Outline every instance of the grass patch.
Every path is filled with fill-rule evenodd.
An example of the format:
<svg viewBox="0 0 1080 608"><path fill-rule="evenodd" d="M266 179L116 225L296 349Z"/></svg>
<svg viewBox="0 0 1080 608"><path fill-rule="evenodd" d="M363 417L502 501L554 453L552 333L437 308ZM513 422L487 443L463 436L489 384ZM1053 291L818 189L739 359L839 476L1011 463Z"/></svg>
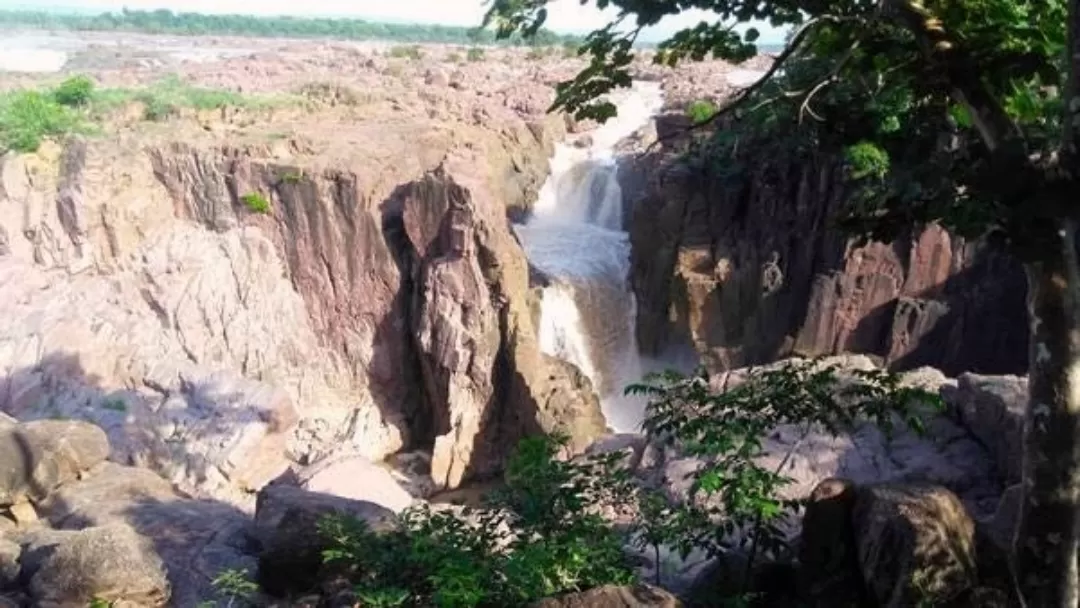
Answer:
<svg viewBox="0 0 1080 608"><path fill-rule="evenodd" d="M95 124L120 109L134 103L143 104L143 118L153 121L160 121L176 115L184 108L207 110L229 107L263 108L283 104L287 99L283 97L246 96L230 91L196 86L185 82L174 75L143 88L98 88L93 80L86 76L76 75L51 88L39 89L20 89L0 94L0 151L35 152L45 139L60 139L72 134L91 134L97 129Z"/></svg>
<svg viewBox="0 0 1080 608"><path fill-rule="evenodd" d="M269 200L259 192L252 192L242 196L241 200L248 209L254 213L265 214L269 213L271 206Z"/></svg>
<svg viewBox="0 0 1080 608"><path fill-rule="evenodd" d="M388 55L393 58L401 58L413 60L419 60L423 58L423 52L419 45L410 45L406 46L396 46L389 48Z"/></svg>
<svg viewBox="0 0 1080 608"><path fill-rule="evenodd" d="M485 49L478 47L473 47L468 49L466 56L467 61L472 62L482 62L485 58Z"/></svg>

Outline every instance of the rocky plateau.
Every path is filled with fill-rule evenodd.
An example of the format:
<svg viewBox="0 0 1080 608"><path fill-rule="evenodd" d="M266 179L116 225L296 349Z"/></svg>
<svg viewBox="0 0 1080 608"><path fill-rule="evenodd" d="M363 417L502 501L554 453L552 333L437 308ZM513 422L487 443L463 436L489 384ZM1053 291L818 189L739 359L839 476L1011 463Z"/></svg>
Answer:
<svg viewBox="0 0 1080 608"><path fill-rule="evenodd" d="M491 49L479 62L463 59L464 48L425 46L420 56L395 56L385 45L194 38L183 43L242 50L204 61L182 60L153 49L152 38L133 36L117 49L94 45L70 58L67 71L90 74L101 87L147 86L170 72L185 83L278 99L275 103L182 113L152 122L137 101L106 116L99 132L46 142L36 153L0 156L0 606L84 606L98 598L121 606L193 606L215 596L211 580L225 569L247 569L269 580L316 554L311 531L318 514L347 511L378 526L411 505L497 477L516 440L540 432L565 431L573 453L624 451L641 481L665 490L672 501L687 500L687 475L701 464L634 433L612 433L588 375L541 349L536 310L543 276L530 264L511 222L527 217L547 177L556 144L595 127L548 111L555 82L574 74L582 62L556 54L535 58L518 49ZM868 484L936 484L917 499L957 515L951 529L1003 545L1012 522L1007 489L1017 483L1026 382L1024 374L1023 278L1011 262L932 226L902 242L856 247L826 225L841 193L835 160L746 157L759 170L753 181L733 187L707 172L685 168L668 136L685 127L684 104L704 96L720 101L736 87L732 66L712 62L672 71L641 63L635 76L662 84L666 111L619 148L624 209L630 235L638 346L649 356L687 347L709 367L718 386L747 367L793 356L835 355L845 370L888 365L943 397L947 410L928 423L929 434L888 437L868 425L837 436L777 428L766 456L794 479L790 498L854 496L839 520L875 535L876 512L903 510L907 493L861 489ZM676 606L681 600L656 589L601 589L540 605ZM672 592L695 587L709 562L680 561ZM4 75L0 88L45 85L64 75ZM644 576L666 566L641 557ZM738 69L760 69L770 60L764 56ZM948 584L976 586L964 572ZM841 477L860 489L828 484Z"/></svg>

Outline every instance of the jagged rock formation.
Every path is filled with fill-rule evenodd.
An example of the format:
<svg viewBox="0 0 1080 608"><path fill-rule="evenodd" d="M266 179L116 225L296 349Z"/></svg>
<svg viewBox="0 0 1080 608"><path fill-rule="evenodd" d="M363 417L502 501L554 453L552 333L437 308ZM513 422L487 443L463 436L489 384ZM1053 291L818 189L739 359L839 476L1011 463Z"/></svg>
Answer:
<svg viewBox="0 0 1080 608"><path fill-rule="evenodd" d="M648 190L634 202L631 236L634 247L633 283L638 297L638 339L644 352L656 355L672 344L691 344L717 370L767 362L793 353L811 355L856 352L873 354L902 369L930 365L948 372L1014 373L1026 369L1025 279L1019 265L1005 256L931 226L891 244L875 242L857 248L830 224L844 197L839 159L824 152L800 153L792 146L770 145L766 142L741 142L736 156L693 165L661 150L627 168L628 179L641 172L648 174ZM687 125L681 116L672 116L658 126L665 141Z"/></svg>
<svg viewBox="0 0 1080 608"><path fill-rule="evenodd" d="M124 132L114 138L47 144L37 155L9 155L0 160L0 227L5 237L0 259L0 319L0 409L22 418L66 416L91 420L106 429L113 444L113 460L151 467L194 494L251 507L253 492L297 462L313 462L334 451L348 451L376 461L407 446L436 451L432 471L440 486L455 487L466 477L492 474L521 433L567 426L581 448L605 429L592 390L577 371L540 355L530 317L527 262L509 227L508 214L530 204L543 179L553 143L566 131L566 120L520 101L544 90L537 82L487 110L490 122L345 122L352 114L300 116L290 129L327 136L280 139L243 131L226 116L210 130L181 123L162 136ZM267 214L249 209L243 199L257 193L271 204Z"/></svg>

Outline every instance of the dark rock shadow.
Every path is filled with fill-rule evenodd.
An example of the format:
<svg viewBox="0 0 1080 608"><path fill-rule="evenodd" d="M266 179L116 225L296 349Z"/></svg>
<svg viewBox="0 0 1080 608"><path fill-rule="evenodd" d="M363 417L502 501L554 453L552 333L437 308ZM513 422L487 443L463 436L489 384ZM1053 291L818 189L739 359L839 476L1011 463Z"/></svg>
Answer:
<svg viewBox="0 0 1080 608"><path fill-rule="evenodd" d="M901 370L933 365L951 377L968 371L986 374L1025 374L1028 366L1029 327L1027 322L1026 279L1020 264L1004 253L984 249L976 253L972 264L940 283L912 296L902 296L881 306L859 324L854 333L880 336L876 342L884 347L878 354L888 357L890 367ZM997 277L989 282L985 277Z"/></svg>
<svg viewBox="0 0 1080 608"><path fill-rule="evenodd" d="M257 546L251 534L251 516L232 505L220 501L194 499L173 488L169 482L150 470L128 467L128 462L105 462L82 477L52 490L37 504L39 515L58 529L76 529L119 521L126 522L150 541L166 565L173 591L172 606L193 606L214 596L213 579L226 569L246 569L254 578ZM37 365L15 370L0 379L0 411L30 419L55 418L82 419L119 433L125 420L140 411L135 400L149 398L134 391L108 391L99 387L99 379L85 373L77 355L58 352L45 355ZM210 407L197 411L211 422L203 435L209 442L224 440L231 435L227 420L219 419ZM201 455L188 452L183 441L168 446L177 459L189 459L200 474L207 474L210 465ZM263 419L263 412L256 407L241 406L240 419ZM196 384L186 398L195 399L214 388ZM33 451L21 442L26 467L30 467ZM129 411L120 411L120 404L125 404ZM120 456L114 448L113 458Z"/></svg>

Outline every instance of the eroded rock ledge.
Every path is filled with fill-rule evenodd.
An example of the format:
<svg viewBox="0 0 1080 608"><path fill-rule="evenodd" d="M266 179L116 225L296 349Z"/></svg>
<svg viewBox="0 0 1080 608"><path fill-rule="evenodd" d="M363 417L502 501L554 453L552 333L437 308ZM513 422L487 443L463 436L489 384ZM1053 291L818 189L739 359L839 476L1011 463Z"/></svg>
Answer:
<svg viewBox="0 0 1080 608"><path fill-rule="evenodd" d="M731 159L679 157L686 118L673 112L659 121L658 132L667 145L627 166L626 180L644 182L644 192L633 201L631 235L634 251L632 277L638 300L638 343L647 354L660 354L675 343L693 346L715 369L727 369L772 361L792 353L810 355L856 352L878 355L889 365L905 369L929 364L947 372L1018 373L1026 369L1025 278L1017 262L933 225L892 243L874 242L858 247L831 225L845 195L840 159L823 151L800 152L792 146L746 138Z"/></svg>
<svg viewBox="0 0 1080 608"><path fill-rule="evenodd" d="M455 488L465 478L492 474L520 434L568 424L581 448L605 429L589 384L576 370L540 355L529 315L528 264L509 227L508 214L530 204L547 172L547 159L566 122L541 110L499 113L491 124L336 124L348 139L268 138L219 128L153 135L124 133L114 138L45 145L38 154L2 158L0 282L5 290L0 310L0 408L21 418L62 417L88 419L107 429L116 461L151 467L194 495L218 498L250 508L254 492L295 462L310 463L342 449L377 461L406 447L432 451L436 485ZM270 210L261 214L244 203L253 194L266 199ZM305 118L324 133L339 116Z"/></svg>

